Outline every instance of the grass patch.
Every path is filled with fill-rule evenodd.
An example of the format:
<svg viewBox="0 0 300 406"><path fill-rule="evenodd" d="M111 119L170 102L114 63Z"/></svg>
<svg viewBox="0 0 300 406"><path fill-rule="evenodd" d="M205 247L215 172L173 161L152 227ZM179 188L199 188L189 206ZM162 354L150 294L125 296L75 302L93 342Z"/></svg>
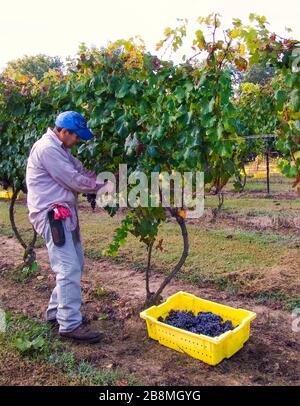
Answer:
<svg viewBox="0 0 300 406"><path fill-rule="evenodd" d="M275 200L270 195L270 198L262 198L254 197L252 198L248 195L237 195L237 198L229 197L224 196L224 203L222 207L222 211L228 211L228 210L241 214L247 213L251 210L266 211L271 214L283 212L285 214L289 213L290 214L298 215L298 211L300 210L300 199L295 198L294 200L284 199L279 201ZM216 208L218 204L218 197L210 195L205 197L205 207Z"/></svg>
<svg viewBox="0 0 300 406"><path fill-rule="evenodd" d="M90 385L113 386L118 385L119 380L125 380L130 385L137 385L136 378L132 375L125 376L119 369L103 369L97 368L90 362L83 361L78 362L73 352L68 351L61 341L54 334L51 328L48 324L18 313L12 312L6 312L6 319L7 327L5 333L0 334L0 345L10 351L16 351L22 356L28 357L32 360L37 361L56 366L72 380L78 381L82 384Z"/></svg>
<svg viewBox="0 0 300 406"><path fill-rule="evenodd" d="M31 241L33 234L33 230L28 220L28 212L26 207L22 202L17 202L15 208L15 218L16 224L22 236L25 240L27 242ZM10 237L14 237L15 236L11 228L9 217L9 206L8 202L4 201L0 201L0 234ZM38 248L44 246L44 242L41 236L38 236L35 246Z"/></svg>
<svg viewBox="0 0 300 406"><path fill-rule="evenodd" d="M287 235L272 233L265 233L248 230L223 229L215 229L210 232L221 237L226 238L231 235L233 239L237 239L238 241L245 242L250 244L255 243L263 244L267 245L271 243L276 243L285 245L289 245L291 243L300 242L300 237L293 235Z"/></svg>
<svg viewBox="0 0 300 406"><path fill-rule="evenodd" d="M293 192L294 190L292 187L292 179L289 179L279 174L270 174L270 189L271 193L289 192ZM251 192L259 192L266 193L267 189L267 181L265 177L260 179L249 176L248 175L246 185L244 190ZM231 192L235 192L233 180L230 180L226 186L226 190Z"/></svg>
<svg viewBox="0 0 300 406"><path fill-rule="evenodd" d="M271 305L275 303L279 303L285 309L289 311L292 311L297 308L300 308L300 295L298 295L294 297L287 296L283 291L279 290L272 290L274 291L269 291L260 293L256 295L255 294L255 299L260 303L267 305Z"/></svg>
<svg viewBox="0 0 300 406"><path fill-rule="evenodd" d="M218 225L218 228L207 228L201 225L188 225L190 248L189 256L178 278L199 285L212 285L234 292L239 290L239 285L231 282L230 273L238 273L242 276L237 280L242 280L243 272L250 270L255 270L254 274L261 277L269 268L277 264L283 252L293 258L296 254L292 244L300 241L300 237L290 234L264 233L239 229L233 229L226 226ZM112 239L116 228L120 225L121 214L111 218L106 214L84 210L80 212L81 228L83 239L83 244L86 256L95 260L103 260L102 250L107 248ZM181 255L182 243L179 227L174 222L166 222L160 229L158 239L163 239L163 252L153 249L153 269L167 274L174 266ZM140 271L144 271L146 263L146 247L130 234L126 246L120 249L118 256L110 259L106 258L114 263L127 263L128 266ZM249 202L255 206L254 210L265 210L262 203L273 203L268 199L231 199L235 206L243 205L245 212L249 212ZM25 234L28 227L27 211L25 205L18 205L17 210L19 227ZM0 233L7 233L10 226L7 217L5 221L3 214L7 208L4 203L0 209ZM272 256L266 253L272 248ZM247 281L243 281L243 289L247 285ZM289 201L284 201L285 204L293 204Z"/></svg>
<svg viewBox="0 0 300 406"><path fill-rule="evenodd" d="M28 282L39 275L39 267L37 262L36 261L30 266L32 267L25 266L22 268L19 266L15 268L11 268L5 269L0 270L0 273L3 278L10 280L14 282L22 283L26 283Z"/></svg>
<svg viewBox="0 0 300 406"><path fill-rule="evenodd" d="M33 277L37 276L39 268L37 262L35 262L37 261L33 262L31 266L25 266L21 269L17 268L12 274L12 279L18 282L26 282L33 278Z"/></svg>
<svg viewBox="0 0 300 406"><path fill-rule="evenodd" d="M276 255L266 256L266 245L272 242L272 249L279 255L282 248L280 243L284 244L289 238L274 234L269 235L229 229L211 229L207 230L201 226L192 226L188 226L190 242L190 252L183 270L179 276L181 279L188 280L193 283L219 283L220 276L224 276L231 272L239 272L255 267L258 271L276 264ZM114 233L115 228L119 225L120 219L100 217L96 214L90 215L82 212L81 219L82 228L84 239L84 244L87 248L86 255L92 258L101 258L101 250L106 248ZM177 225L173 223L166 223L161 227L158 238L164 240L163 246L166 251L153 250L153 267L162 272L168 273L176 263L181 254L182 246L182 239ZM133 236L129 236L126 246L120 250L119 256L112 260L125 262L138 269L144 269L146 261L146 251L145 246L137 241Z"/></svg>

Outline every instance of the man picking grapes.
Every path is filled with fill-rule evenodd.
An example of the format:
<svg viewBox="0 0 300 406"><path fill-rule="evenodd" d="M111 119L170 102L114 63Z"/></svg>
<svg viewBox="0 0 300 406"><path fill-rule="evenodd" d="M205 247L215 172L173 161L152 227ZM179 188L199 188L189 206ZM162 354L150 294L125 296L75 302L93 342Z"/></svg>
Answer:
<svg viewBox="0 0 300 406"><path fill-rule="evenodd" d="M84 259L77 212L78 206L77 193L95 194L104 184L96 183L96 174L85 169L79 160L71 154L70 149L82 140L88 140L93 138L93 134L87 127L86 120L78 112L66 111L57 116L54 129L49 128L45 134L35 143L31 149L26 169L27 201L29 212L29 219L38 234L41 234L46 243L51 267L56 275L56 285L51 295L46 314L46 319L50 322L59 323L59 336L69 338L82 342L94 343L100 341L100 332L91 330L83 321L80 310L82 299L80 282L84 264Z"/></svg>

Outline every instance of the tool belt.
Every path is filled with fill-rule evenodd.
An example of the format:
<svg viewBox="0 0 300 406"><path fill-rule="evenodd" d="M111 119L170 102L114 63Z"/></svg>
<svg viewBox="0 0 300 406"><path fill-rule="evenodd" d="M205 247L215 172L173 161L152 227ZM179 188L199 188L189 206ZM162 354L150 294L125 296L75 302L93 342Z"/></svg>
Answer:
<svg viewBox="0 0 300 406"><path fill-rule="evenodd" d="M54 217L55 213L53 209L48 212L48 217L52 236L53 242L55 245L60 247L64 245L65 243L65 235L63 221L62 219L55 219Z"/></svg>

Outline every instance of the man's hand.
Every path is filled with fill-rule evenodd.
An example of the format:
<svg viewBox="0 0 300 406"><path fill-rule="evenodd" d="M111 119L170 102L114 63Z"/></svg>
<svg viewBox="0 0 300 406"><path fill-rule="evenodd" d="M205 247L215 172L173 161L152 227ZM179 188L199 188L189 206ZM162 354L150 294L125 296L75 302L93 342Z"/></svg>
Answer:
<svg viewBox="0 0 300 406"><path fill-rule="evenodd" d="M95 172L91 170L86 170L84 173L84 175L90 178L92 178L96 179L97 176Z"/></svg>
<svg viewBox="0 0 300 406"><path fill-rule="evenodd" d="M112 193L114 190L114 186L113 182L109 181L106 182L102 184L97 183L97 190L104 188L105 190L105 192Z"/></svg>

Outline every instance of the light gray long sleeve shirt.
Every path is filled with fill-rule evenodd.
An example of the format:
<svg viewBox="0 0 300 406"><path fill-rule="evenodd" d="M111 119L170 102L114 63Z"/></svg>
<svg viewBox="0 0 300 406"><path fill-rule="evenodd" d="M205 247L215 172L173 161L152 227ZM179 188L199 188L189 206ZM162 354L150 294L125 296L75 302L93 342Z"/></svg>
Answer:
<svg viewBox="0 0 300 406"><path fill-rule="evenodd" d="M96 174L91 176L78 159L71 154L70 150L65 148L55 133L49 127L47 132L33 145L27 163L26 170L27 204L29 211L29 220L34 227L38 234L42 234L47 220L47 214L54 204L60 204L68 208L72 211L72 220L69 227L70 231L76 228L78 221L77 211L78 207L77 193L96 193L102 185L96 183Z"/></svg>

